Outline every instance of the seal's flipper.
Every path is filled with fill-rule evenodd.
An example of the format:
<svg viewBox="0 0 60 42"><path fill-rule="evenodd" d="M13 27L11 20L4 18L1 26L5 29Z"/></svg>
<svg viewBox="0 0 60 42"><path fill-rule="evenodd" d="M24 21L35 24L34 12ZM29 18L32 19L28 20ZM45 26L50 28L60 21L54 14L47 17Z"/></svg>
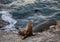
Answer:
<svg viewBox="0 0 60 42"><path fill-rule="evenodd" d="M27 38L29 36L25 36L21 39L23 40Z"/></svg>

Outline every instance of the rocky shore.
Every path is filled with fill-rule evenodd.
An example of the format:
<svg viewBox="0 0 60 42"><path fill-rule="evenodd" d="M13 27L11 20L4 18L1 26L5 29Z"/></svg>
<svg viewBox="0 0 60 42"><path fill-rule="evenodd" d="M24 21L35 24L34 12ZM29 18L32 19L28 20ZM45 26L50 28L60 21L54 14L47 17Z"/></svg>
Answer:
<svg viewBox="0 0 60 42"><path fill-rule="evenodd" d="M55 28L56 26L55 30L52 26L52 29L49 29L42 32L38 32L34 33L33 31L33 35L35 36L31 36L23 40L22 41L23 36L19 35L17 34L19 33L7 32L6 32L2 30L0 30L0 42L60 42L60 23L59 25L60 22L57 22ZM46 28L45 27L45 29L46 29Z"/></svg>
<svg viewBox="0 0 60 42"><path fill-rule="evenodd" d="M60 8L59 8L60 6L59 6L60 3L59 3L59 0L55 2L53 1L53 2L46 2L44 0L41 0L41 1L44 1L44 2L40 2L40 0L37 1L37 0L0 0L0 11L2 11L2 10L7 10L8 12L11 13L12 15L17 16L20 19L21 18L20 16L18 16L19 14L22 14L22 17L25 16L24 19L25 19L25 17L28 17L24 15L31 14L32 13L32 14L36 14L37 15L37 17L35 16L35 17L33 16L32 17L34 17L33 19L35 19L35 17L37 18L37 20L41 21L40 20L42 20L40 19L42 17L42 19L46 20L45 19L49 19L49 17L51 17L51 18L53 17L53 19L57 19L57 20L60 20L59 16L60 12L59 11L60 11ZM19 35L18 33L15 32L15 33L11 31L11 32L9 31L9 32L4 31L4 29L2 29L3 26L5 28L5 26L7 26L9 24L8 22L4 21L1 19L1 14L0 14L0 42L60 42L60 21L54 21L54 20L51 21L50 19L48 22L44 22L45 23L40 24L35 27L33 27L33 30L32 30L33 36L29 36L29 37L27 37L26 39L23 40L22 39L24 36ZM16 30L19 31L19 27L15 24L14 27L11 28L17 29L13 31L16 31ZM41 17L40 16L39 17L37 13L40 13L43 14ZM45 13L46 15L44 16ZM51 16L49 16L51 14ZM14 14L17 14L17 15ZM40 9L38 10L38 9ZM49 13L47 14L47 13ZM56 14L54 15L54 14ZM49 14L49 15L48 15ZM29 18L28 18L29 19ZM39 19L38 18L39 18ZM39 19L40 19L40 20ZM19 21L20 22L20 21ZM38 22L38 21L37 21ZM29 30L30 30L30 29Z"/></svg>
<svg viewBox="0 0 60 42"><path fill-rule="evenodd" d="M33 33L36 35L34 36L29 37L24 40L22 40L23 37L18 35L18 34L13 33L9 32L7 32L0 30L0 42L60 42L60 31L55 31L49 32L51 31L45 31L41 33Z"/></svg>

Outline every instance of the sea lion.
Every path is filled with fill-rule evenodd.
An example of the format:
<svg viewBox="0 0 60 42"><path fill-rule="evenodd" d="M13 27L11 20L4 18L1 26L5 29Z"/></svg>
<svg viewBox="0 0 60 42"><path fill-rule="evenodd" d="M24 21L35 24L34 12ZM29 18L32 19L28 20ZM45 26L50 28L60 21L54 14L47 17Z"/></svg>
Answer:
<svg viewBox="0 0 60 42"><path fill-rule="evenodd" d="M49 26L56 25L56 21L52 19L46 21L41 24L39 24L33 28L33 32L41 32L49 29Z"/></svg>
<svg viewBox="0 0 60 42"><path fill-rule="evenodd" d="M19 35L21 35L25 37L23 39L27 38L29 36L33 35L32 32L32 21L28 21L30 22L26 25L26 27L19 31Z"/></svg>
<svg viewBox="0 0 60 42"><path fill-rule="evenodd" d="M57 25L60 29L60 21L58 21L56 27Z"/></svg>
<svg viewBox="0 0 60 42"><path fill-rule="evenodd" d="M55 27L56 31L60 31L60 21L57 21L57 23Z"/></svg>

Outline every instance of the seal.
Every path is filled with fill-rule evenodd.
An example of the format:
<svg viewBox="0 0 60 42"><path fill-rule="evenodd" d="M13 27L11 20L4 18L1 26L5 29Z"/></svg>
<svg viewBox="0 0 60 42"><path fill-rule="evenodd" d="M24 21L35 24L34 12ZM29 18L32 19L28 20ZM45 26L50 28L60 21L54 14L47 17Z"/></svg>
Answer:
<svg viewBox="0 0 60 42"><path fill-rule="evenodd" d="M33 35L32 32L32 21L28 21L30 22L26 25L27 26L19 31L19 35L21 35L25 37L23 39L27 38L29 36Z"/></svg>
<svg viewBox="0 0 60 42"><path fill-rule="evenodd" d="M49 29L50 26L55 25L56 25L57 22L53 19L49 19L49 20L42 22L44 23L39 24L33 28L33 32L42 32Z"/></svg>
<svg viewBox="0 0 60 42"><path fill-rule="evenodd" d="M60 21L58 21L56 27L57 25L60 29Z"/></svg>
<svg viewBox="0 0 60 42"><path fill-rule="evenodd" d="M55 27L56 31L60 31L60 21L57 21L57 23Z"/></svg>

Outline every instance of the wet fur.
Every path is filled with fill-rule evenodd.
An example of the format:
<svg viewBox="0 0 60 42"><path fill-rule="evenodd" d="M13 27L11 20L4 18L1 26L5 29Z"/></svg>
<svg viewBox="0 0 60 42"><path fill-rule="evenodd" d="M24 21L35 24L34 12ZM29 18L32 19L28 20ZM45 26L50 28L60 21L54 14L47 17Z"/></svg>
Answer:
<svg viewBox="0 0 60 42"><path fill-rule="evenodd" d="M60 30L60 21L57 21L57 23L55 27L56 30Z"/></svg>
<svg viewBox="0 0 60 42"><path fill-rule="evenodd" d="M27 37L32 35L32 21L30 21L26 26L26 27L19 31L19 34L25 37L23 39L27 38Z"/></svg>

